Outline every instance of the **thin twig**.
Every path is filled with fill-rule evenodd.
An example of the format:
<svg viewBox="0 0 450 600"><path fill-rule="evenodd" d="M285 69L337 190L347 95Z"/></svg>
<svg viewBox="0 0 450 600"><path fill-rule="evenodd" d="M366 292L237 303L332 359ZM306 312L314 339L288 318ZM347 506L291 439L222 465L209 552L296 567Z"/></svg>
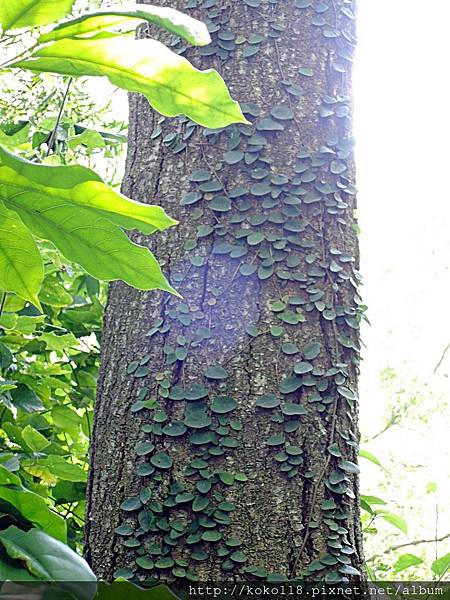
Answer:
<svg viewBox="0 0 450 600"><path fill-rule="evenodd" d="M448 350L450 349L450 343L449 343L444 350L439 361L433 371L433 375L435 374L442 363Z"/></svg>
<svg viewBox="0 0 450 600"><path fill-rule="evenodd" d="M381 553L375 554L367 559L366 558L367 562L374 560L376 558L389 553L396 550L409 546L413 546L422 544L440 542L450 537L450 532L438 538L434 537L433 539L423 539L415 540L400 544L392 546L388 548Z"/></svg>
<svg viewBox="0 0 450 600"><path fill-rule="evenodd" d="M58 128L59 128L65 107L67 99L73 79L72 76L68 81L59 110L55 125L51 133L48 143L48 145L45 157L47 158L52 150L55 143Z"/></svg>

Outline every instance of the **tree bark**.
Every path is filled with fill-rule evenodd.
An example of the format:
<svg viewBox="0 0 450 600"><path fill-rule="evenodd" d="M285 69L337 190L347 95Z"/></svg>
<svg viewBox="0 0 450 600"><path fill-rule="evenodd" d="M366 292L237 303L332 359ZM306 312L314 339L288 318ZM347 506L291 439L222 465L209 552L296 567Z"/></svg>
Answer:
<svg viewBox="0 0 450 600"><path fill-rule="evenodd" d="M357 291L358 253L354 213L355 197L351 133L351 65L354 43L354 4L348 0L297 0L189 1L190 14L209 23L214 45L186 52L198 68L216 67L253 124L209 132L183 119L164 119L153 111L142 96L130 95L130 127L124 193L138 201L158 201L181 224L147 242L183 300L154 292L144 294L121 283L111 284L105 318L101 367L92 440L86 528L86 555L98 577L110 580L114 573L136 578L222 580L311 576L331 582L363 573L357 466L358 441L357 420L358 325L363 309ZM159 4L184 9L185 3L164 0Z"/></svg>

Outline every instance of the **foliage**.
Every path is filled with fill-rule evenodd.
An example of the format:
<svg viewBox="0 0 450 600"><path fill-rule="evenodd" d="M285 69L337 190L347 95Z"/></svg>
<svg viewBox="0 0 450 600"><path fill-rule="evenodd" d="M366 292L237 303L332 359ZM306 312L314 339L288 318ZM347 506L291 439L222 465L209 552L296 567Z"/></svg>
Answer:
<svg viewBox="0 0 450 600"><path fill-rule="evenodd" d="M104 293L98 281L88 275L61 262L56 251L43 244L43 253L46 263L46 271L38 299L45 313L41 314L17 296L8 295L0 319L1 334L0 341L1 371L0 387L1 415L0 500L2 509L2 526L14 525L26 529L33 525L56 538L69 542L73 548L80 548L83 527L87 468L87 456L97 372L101 321L103 311Z"/></svg>
<svg viewBox="0 0 450 600"><path fill-rule="evenodd" d="M0 150L0 227L9 231L0 248L0 274L3 291L12 292L40 307L37 297L43 278L43 263L33 236L52 241L66 258L77 262L92 275L106 281L121 279L140 289L160 289L176 293L167 282L149 249L131 242L122 229L136 229L147 235L156 231L162 231L176 223L158 207L134 202L108 188L95 173L85 168L34 164L14 156L5 149ZM143 93L155 109L168 116L183 114L206 126L215 127L245 120L237 103L232 100L221 77L213 70L199 72L186 60L155 40L133 40L126 33L132 33L137 22L154 22L182 36L192 43L202 45L209 42L209 34L203 24L172 9L150 7L146 10L120 11L87 14L57 25L34 38L33 43L2 64L1 68L46 71L73 76L106 76L115 84L126 89ZM31 3L25 0L12 5L4 0L1 5L0 20L4 34L18 28L45 25L70 13L73 2L57 5L46 0ZM52 150L70 85L69 81L58 118L48 143ZM123 25L127 31L121 34L111 31ZM17 241L23 238L26 244L21 248Z"/></svg>
<svg viewBox="0 0 450 600"><path fill-rule="evenodd" d="M445 529L445 516L446 507L439 504L438 485L433 481L427 481L423 463L415 466L411 444L412 440L417 447L414 454L422 456L421 449L429 448L435 435L434 416L448 413L448 401L445 396L427 389L428 385L409 377L405 381L392 369L388 368L381 373L381 382L384 392L391 402L387 409L381 429L364 442L364 450L359 454L371 462L362 470L364 488L370 486L370 491L361 497L362 517L367 569L372 580L423 580L427 581L444 579L450 568L450 555L448 551L448 541L450 534ZM406 449L407 462L399 474L399 466L405 459L401 447ZM369 447L378 453L384 450L382 459L365 450ZM445 491L442 502L446 502Z"/></svg>

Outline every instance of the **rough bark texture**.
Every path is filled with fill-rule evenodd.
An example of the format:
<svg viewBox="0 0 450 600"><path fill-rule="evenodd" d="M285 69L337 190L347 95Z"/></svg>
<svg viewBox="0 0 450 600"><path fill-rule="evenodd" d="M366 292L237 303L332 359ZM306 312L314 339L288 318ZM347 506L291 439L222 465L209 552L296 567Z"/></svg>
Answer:
<svg viewBox="0 0 450 600"><path fill-rule="evenodd" d="M351 395L356 386L358 301L356 290L357 243L354 228L353 164L348 138L351 132L350 74L353 43L353 3L346 0L305 1L198 1L190 14L214 24L215 56L196 50L186 54L199 68L218 67L236 99L259 106L250 107L252 126L235 126L211 135L196 127L190 137L187 121L161 119L141 96L131 95L129 141L124 193L139 201L157 200L181 225L153 238L149 244L184 301L157 293L141 293L119 282L111 285L105 319L101 369L92 442L86 530L86 555L99 577L110 579L118 568L129 567L139 576L169 579L174 576L170 560L145 571L134 562L138 555L156 557L147 551L149 543L161 546L163 557L175 559L179 576L229 580L268 574L298 575L308 572L331 580L354 574L348 565L362 569L357 477L354 464L357 454L357 402ZM209 387L209 403L219 394L235 399L237 408L223 417L223 430L214 411L209 429L191 429L180 437L142 432L142 424L153 423L154 409L131 410L143 385L172 422L183 420L186 402L164 398L166 382L186 388L197 382ZM138 510L125 512L119 508L124 499L138 495L145 485L152 489L152 499L164 505L152 517L195 524L180 536L163 521L136 531L140 546L129 548L113 530L125 522L137 526ZM179 481L196 494L196 482L211 476L212 492L200 494L211 502L203 511L193 510L191 501L171 506L170 485ZM167 452L174 466L146 477L137 476L137 467L152 456L136 457L135 444L149 439L155 444L154 453ZM205 169L224 189L205 193L198 203L182 206L179 199L202 184L189 181L197 169ZM279 408L257 408L254 403L266 393L304 408L297 431L291 431L292 416L282 415ZM219 444L193 445L189 442L192 431L210 431L215 426ZM184 472L192 459L208 457L208 449L220 447L226 452L207 461L209 472L201 465ZM213 530L222 534L222 541L186 543L187 536ZM142 358L151 372L142 378L127 372L127 365ZM249 480L228 485L219 479L216 472L245 473ZM234 504L229 523L212 510L222 499ZM211 210L208 205L216 196L231 196L231 210ZM303 385L290 394L279 384L288 376L303 377ZM205 378L206 367L219 364L229 376L219 380ZM294 365L309 358L315 370L302 376L293 374ZM285 445L299 447L302 459L286 462ZM226 244L242 245L248 253L233 259ZM286 444L267 445L270 435L284 433ZM212 232L197 239L197 227L210 224ZM262 38L255 56L244 57L257 39ZM223 545L230 536L243 542L239 548ZM190 560L192 551L206 551L205 560ZM246 156L231 166L239 155L223 155L242 148ZM243 185L247 194L235 198L232 189ZM268 194L253 186L267 181L271 187ZM321 344L317 358L309 345L312 341ZM183 10L185 2L161 1ZM229 436L238 440L238 448L229 447ZM204 256L204 264L197 263L192 256ZM260 232L267 238L246 237ZM167 134L177 133L175 145ZM185 135L187 148L179 149Z"/></svg>

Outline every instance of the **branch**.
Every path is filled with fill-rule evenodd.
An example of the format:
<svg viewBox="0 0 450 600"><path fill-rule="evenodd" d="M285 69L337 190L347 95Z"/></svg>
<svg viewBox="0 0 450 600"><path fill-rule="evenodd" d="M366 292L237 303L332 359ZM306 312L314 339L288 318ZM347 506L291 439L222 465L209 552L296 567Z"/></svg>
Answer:
<svg viewBox="0 0 450 600"><path fill-rule="evenodd" d="M450 347L450 343L449 343L444 350L439 361L433 371L433 375L435 374L442 363L444 359L446 353L449 349Z"/></svg>
<svg viewBox="0 0 450 600"><path fill-rule="evenodd" d="M382 553L376 554L367 559L367 562L371 561L380 556L387 554L392 551L397 550L404 547L417 545L427 543L435 543L443 541L450 537L450 532L438 538L428 539L424 539L416 540L396 545L392 546L388 548L384 551Z"/></svg>

